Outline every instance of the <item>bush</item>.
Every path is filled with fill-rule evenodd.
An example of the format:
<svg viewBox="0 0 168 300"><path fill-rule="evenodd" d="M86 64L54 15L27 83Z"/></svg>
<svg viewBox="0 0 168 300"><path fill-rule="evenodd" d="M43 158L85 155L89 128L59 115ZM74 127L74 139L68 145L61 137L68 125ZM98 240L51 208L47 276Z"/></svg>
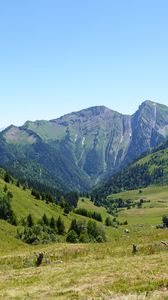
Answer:
<svg viewBox="0 0 168 300"><path fill-rule="evenodd" d="M105 225L108 226L112 226L112 224L113 224L111 219L109 218L111 217L107 217L105 221Z"/></svg>
<svg viewBox="0 0 168 300"><path fill-rule="evenodd" d="M102 238L101 241L105 241L106 240L105 235L105 234L104 230L100 227L98 227L94 221L89 221L87 227L88 235L93 239L97 241L96 239L97 239L99 235L99 240L101 235Z"/></svg>
<svg viewBox="0 0 168 300"><path fill-rule="evenodd" d="M99 243L104 242L104 238L100 235L99 234L96 238L96 241Z"/></svg>
<svg viewBox="0 0 168 300"><path fill-rule="evenodd" d="M164 227L168 227L168 216L164 216L163 215L162 220Z"/></svg>
<svg viewBox="0 0 168 300"><path fill-rule="evenodd" d="M67 235L66 241L70 243L77 243L78 241L78 237L77 233L73 230L70 230Z"/></svg>
<svg viewBox="0 0 168 300"><path fill-rule="evenodd" d="M80 236L79 237L79 242L84 243L89 243L90 241L90 240L89 236L87 232L81 232Z"/></svg>
<svg viewBox="0 0 168 300"><path fill-rule="evenodd" d="M56 220L52 217L49 221L45 213L42 218L39 220L37 224L34 224L31 214L30 213L26 219L22 219L22 226L24 227L21 227L20 232L18 229L17 237L27 243L32 244L49 243L58 241L59 239L57 235L57 230L59 234L63 234L65 229L64 224L60 217L58 219L56 223Z"/></svg>
<svg viewBox="0 0 168 300"><path fill-rule="evenodd" d="M69 237L69 233L72 232L70 235L70 238L72 233L72 235L73 243L78 242L78 241L83 243L94 242L102 242L106 240L105 233L102 227L98 226L97 226L96 222L92 221L90 221L87 223L84 221L76 221L76 219L73 219L71 223L67 237L68 238L67 241L70 242ZM74 239L74 231L76 235Z"/></svg>
<svg viewBox="0 0 168 300"><path fill-rule="evenodd" d="M57 241L57 240L56 236L53 230L45 225L43 226L39 224L37 224L30 227L26 226L25 225L24 230L19 231L18 229L17 233L17 237L21 239L25 242L29 244L32 244L49 243Z"/></svg>

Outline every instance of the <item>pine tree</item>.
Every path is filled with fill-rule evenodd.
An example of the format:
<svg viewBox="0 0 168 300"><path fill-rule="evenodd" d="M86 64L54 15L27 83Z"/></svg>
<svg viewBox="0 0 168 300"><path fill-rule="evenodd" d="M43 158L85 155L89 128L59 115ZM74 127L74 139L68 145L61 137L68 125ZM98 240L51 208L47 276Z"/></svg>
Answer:
<svg viewBox="0 0 168 300"><path fill-rule="evenodd" d="M54 218L55 217L51 217L50 223L50 227L55 230L57 225L56 226L56 222Z"/></svg>
<svg viewBox="0 0 168 300"><path fill-rule="evenodd" d="M16 186L19 187L20 187L20 183L17 179Z"/></svg>
<svg viewBox="0 0 168 300"><path fill-rule="evenodd" d="M111 221L110 217L107 217L105 221L105 225L107 226L111 226L112 225L112 221Z"/></svg>
<svg viewBox="0 0 168 300"><path fill-rule="evenodd" d="M34 224L33 219L31 214L29 213L28 217L27 218L27 223L28 227L32 227Z"/></svg>
<svg viewBox="0 0 168 300"><path fill-rule="evenodd" d="M9 183L11 178L10 179L10 175L6 172L4 176L4 181L8 183Z"/></svg>
<svg viewBox="0 0 168 300"><path fill-rule="evenodd" d="M49 226L49 221L45 213L44 214L42 218L42 222L47 226Z"/></svg>
<svg viewBox="0 0 168 300"><path fill-rule="evenodd" d="M78 234L78 227L76 219L73 219L70 226L69 231L73 230L74 231Z"/></svg>
<svg viewBox="0 0 168 300"><path fill-rule="evenodd" d="M6 183L4 187L4 192L6 193L8 189Z"/></svg>
<svg viewBox="0 0 168 300"><path fill-rule="evenodd" d="M58 234L60 234L60 235L64 234L65 230L65 226L63 221L59 215L59 217L57 221L57 226Z"/></svg>

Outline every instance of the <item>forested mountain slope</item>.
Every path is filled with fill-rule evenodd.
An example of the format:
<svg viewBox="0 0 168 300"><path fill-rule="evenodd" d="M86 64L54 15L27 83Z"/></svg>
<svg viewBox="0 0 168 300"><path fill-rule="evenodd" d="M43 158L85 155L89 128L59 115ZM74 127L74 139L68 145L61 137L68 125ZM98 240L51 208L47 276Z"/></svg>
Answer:
<svg viewBox="0 0 168 300"><path fill-rule="evenodd" d="M154 150L144 156L120 171L119 173L113 176L101 184L95 189L94 193L101 195L107 195L113 193L119 192L125 190L131 190L144 187L155 184L163 185L168 183L168 141L167 141Z"/></svg>
<svg viewBox="0 0 168 300"><path fill-rule="evenodd" d="M118 113L103 106L96 106L66 115L60 118L48 121L37 121L33 122L27 121L22 127L10 126L0 134L0 165L8 169L12 174L29 182L31 181L61 189L89 190L104 177L114 174L124 166L136 159L145 152L163 142L168 135L168 107L151 101L145 101L140 106L136 113L131 116Z"/></svg>

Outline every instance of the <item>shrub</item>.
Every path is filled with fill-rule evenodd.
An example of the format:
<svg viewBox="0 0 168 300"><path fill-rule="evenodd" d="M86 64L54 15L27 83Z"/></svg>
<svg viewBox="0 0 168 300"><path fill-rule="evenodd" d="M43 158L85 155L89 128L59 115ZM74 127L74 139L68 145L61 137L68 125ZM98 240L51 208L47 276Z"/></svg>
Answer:
<svg viewBox="0 0 168 300"><path fill-rule="evenodd" d="M49 227L45 225L37 224L36 224L31 227L25 226L23 230L17 230L17 237L21 239L25 242L29 244L35 244L56 242L57 240L57 238L54 231Z"/></svg>
<svg viewBox="0 0 168 300"><path fill-rule="evenodd" d="M106 240L105 233L102 227L99 226L98 228L97 224L93 221L89 221L87 227L88 234L93 240L93 237L96 242L98 238L99 241L100 239L100 235L101 237L101 242ZM99 239L98 237L99 235Z"/></svg>
<svg viewBox="0 0 168 300"><path fill-rule="evenodd" d="M108 226L112 226L112 219L111 221L110 217L107 217L105 221L105 225Z"/></svg>
<svg viewBox="0 0 168 300"><path fill-rule="evenodd" d="M164 227L168 227L168 216L164 216L163 215L162 220Z"/></svg>
<svg viewBox="0 0 168 300"><path fill-rule="evenodd" d="M87 232L81 232L80 236L79 237L79 242L84 243L89 243L90 241L90 240L89 236Z"/></svg>
<svg viewBox="0 0 168 300"><path fill-rule="evenodd" d="M78 241L78 237L77 233L73 230L70 230L67 235L66 241L70 243L77 243Z"/></svg>
<svg viewBox="0 0 168 300"><path fill-rule="evenodd" d="M77 223L76 219L73 219L71 223L67 237L68 239L67 241L69 241L69 234L71 232L76 233L73 243L78 242L88 243L89 242L101 242L106 240L105 233L102 227L98 226L97 226L96 222L90 220L87 224L85 221L78 221ZM73 238L73 233L72 236ZM98 237L99 235L99 239Z"/></svg>

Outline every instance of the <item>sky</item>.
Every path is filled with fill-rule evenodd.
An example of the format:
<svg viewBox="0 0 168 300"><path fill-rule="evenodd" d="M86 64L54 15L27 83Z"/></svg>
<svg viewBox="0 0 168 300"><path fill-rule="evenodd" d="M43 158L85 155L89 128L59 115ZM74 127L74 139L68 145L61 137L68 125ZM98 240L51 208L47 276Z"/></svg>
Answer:
<svg viewBox="0 0 168 300"><path fill-rule="evenodd" d="M0 122L0 128L11 124L22 125L26 120L47 119L53 119L70 112L97 105L104 105L121 113L132 114L144 100L151 100L168 105L168 0L162 0L36 0L0 0L0 109L1 113Z"/></svg>

